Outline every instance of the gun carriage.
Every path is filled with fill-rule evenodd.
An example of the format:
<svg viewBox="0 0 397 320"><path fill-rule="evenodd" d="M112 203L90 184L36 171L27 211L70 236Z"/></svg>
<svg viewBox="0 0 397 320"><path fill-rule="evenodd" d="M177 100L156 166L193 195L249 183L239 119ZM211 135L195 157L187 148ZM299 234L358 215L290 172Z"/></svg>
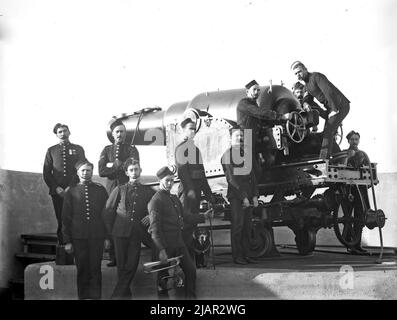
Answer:
<svg viewBox="0 0 397 320"><path fill-rule="evenodd" d="M292 113L292 119L285 122L269 121L264 120L260 122L258 141L254 141L255 145L253 157L260 165L262 172L258 180L260 195L260 206L254 209L254 216L248 245L250 249L251 256L256 257L269 254L274 246L272 232L272 227L287 226L295 233L295 239L298 251L303 255L311 253L315 248L317 231L321 228L333 228L337 238L347 248L353 248L360 243L362 230L365 226L371 229L384 226L386 218L382 210L377 210L374 187L378 182L376 164L354 168L346 164L347 152L340 152L338 144L334 142L333 155L329 160L318 159L322 138L321 133L311 132L310 128L319 123L318 111L302 112L299 102L288 89L282 86L274 85L261 87L261 93L258 99L258 107L276 111L281 114ZM175 148L182 138L179 124L183 118L190 117L196 121L197 133L195 137L195 143L202 153L207 178L217 201L215 208L215 219L228 221L229 206L225 196L227 186L220 160L224 152L230 145L229 129L236 120L236 111L238 103L245 95L245 89L229 90L203 93L196 96L191 100L173 104L166 111L159 108L150 108L112 119L121 119L127 128L127 142L136 145L165 145L169 164L175 164L174 154ZM371 188L375 210L371 209L368 192ZM223 228L229 224L222 223L219 227L215 222L213 228ZM207 205L204 200L201 207L205 210ZM107 136L112 140L111 132Z"/></svg>

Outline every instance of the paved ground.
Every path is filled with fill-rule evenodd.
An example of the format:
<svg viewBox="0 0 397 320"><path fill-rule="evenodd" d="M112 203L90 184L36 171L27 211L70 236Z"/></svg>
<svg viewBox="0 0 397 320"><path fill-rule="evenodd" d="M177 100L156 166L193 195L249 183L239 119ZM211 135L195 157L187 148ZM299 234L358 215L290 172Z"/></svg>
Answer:
<svg viewBox="0 0 397 320"><path fill-rule="evenodd" d="M379 257L379 249L375 248L367 248L370 254L361 256L349 254L344 247L325 247L317 246L315 251L311 255L305 256L300 256L294 246L290 245L278 245L277 248L280 253L280 257L271 257L258 259L259 264L248 264L249 268L259 268L263 272L312 272L339 271L340 267L344 265L350 265L355 269L363 271L378 270L397 270L397 267L395 263L397 256L394 249L389 248L385 249L383 259L384 263L380 264L376 263ZM231 259L230 248L215 248L215 255L214 257L215 267L234 268L247 268L247 266L234 264ZM207 256L208 268L212 268L212 257Z"/></svg>
<svg viewBox="0 0 397 320"><path fill-rule="evenodd" d="M197 295L199 299L226 299L230 300L245 299L397 299L397 276L396 255L393 249L386 250L384 257L385 264L375 263L379 255L363 256L348 255L344 249L339 247L319 247L311 256L299 256L294 246L279 246L280 256L260 259L258 264L236 265L231 262L230 247L215 248L215 270L211 263L211 257L207 257L208 266L197 270ZM54 269L54 289L40 289L40 280L42 276L40 269L44 263L28 265L25 271L25 299L76 299L75 275L75 266L57 266L52 263L48 264ZM141 263L132 286L134 299L157 299L154 274L150 275L143 273ZM105 260L102 267L103 281L103 298L109 299L116 280L116 269L107 267ZM150 260L150 250L143 250L142 263ZM174 289L170 293L170 299L178 298ZM373 253L377 253L377 249L372 249Z"/></svg>

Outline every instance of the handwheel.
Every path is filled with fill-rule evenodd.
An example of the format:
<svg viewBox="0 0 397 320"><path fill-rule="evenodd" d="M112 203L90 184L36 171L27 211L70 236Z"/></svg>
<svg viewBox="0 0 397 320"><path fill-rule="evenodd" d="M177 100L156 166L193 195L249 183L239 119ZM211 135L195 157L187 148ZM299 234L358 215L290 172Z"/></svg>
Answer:
<svg viewBox="0 0 397 320"><path fill-rule="evenodd" d="M343 139L343 129L342 124L340 124L337 129L337 132L336 132L334 137L335 141L338 145L340 145Z"/></svg>
<svg viewBox="0 0 397 320"><path fill-rule="evenodd" d="M304 120L302 116L302 115L295 111L294 111L292 112L291 113L291 120L287 120L286 125L286 130L288 135L290 139L296 143L298 143L302 142L306 135L306 128Z"/></svg>

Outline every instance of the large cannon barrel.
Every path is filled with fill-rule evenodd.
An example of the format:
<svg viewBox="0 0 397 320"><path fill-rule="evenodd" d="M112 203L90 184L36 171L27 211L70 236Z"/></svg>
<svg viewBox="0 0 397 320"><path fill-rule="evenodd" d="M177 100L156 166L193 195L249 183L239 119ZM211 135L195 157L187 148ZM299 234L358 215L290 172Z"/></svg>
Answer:
<svg viewBox="0 0 397 320"><path fill-rule="evenodd" d="M209 92L199 94L189 101L179 102L172 105L166 110L162 110L159 108L151 108L143 109L132 114L113 117L109 124L117 119L123 122L127 130L127 135L126 142L130 144L139 145L165 145L165 129L168 124L179 122L183 117L186 110L193 108L205 112L213 117L222 118L229 120L236 121L237 113L237 106L240 100L246 96L245 88L228 90ZM300 107L299 102L288 88L278 85L260 87L261 91L258 101L259 107L274 110L280 113L289 112ZM109 128L107 134L110 141L114 141Z"/></svg>
<svg viewBox="0 0 397 320"><path fill-rule="evenodd" d="M190 101L188 108L192 108L208 112L212 117L225 118L229 120L236 121L237 113L237 107L240 100L246 96L246 89L232 89L234 90L229 90L203 93L199 94ZM268 109L283 113L292 111L300 108L299 102L290 90L280 85L274 85L272 86L264 86L260 87L260 94L257 101L260 108Z"/></svg>
<svg viewBox="0 0 397 320"><path fill-rule="evenodd" d="M188 105L188 101L173 104L166 110L161 110L161 108L148 108L140 110L131 114L122 115L118 117L114 116L109 123L107 133L108 139L112 142L114 142L110 129L110 126L114 121L119 120L125 125L127 133L125 142L132 145L165 145L165 129L167 124L180 118Z"/></svg>

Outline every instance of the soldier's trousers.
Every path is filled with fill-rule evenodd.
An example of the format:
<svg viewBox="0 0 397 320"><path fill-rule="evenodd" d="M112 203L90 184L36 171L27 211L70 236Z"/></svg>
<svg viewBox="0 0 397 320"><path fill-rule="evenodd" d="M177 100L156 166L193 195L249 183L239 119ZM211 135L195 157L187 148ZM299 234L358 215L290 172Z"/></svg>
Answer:
<svg viewBox="0 0 397 320"><path fill-rule="evenodd" d="M329 118L326 121L323 132L323 139L320 152L320 158L325 159L329 158L330 154L331 154L334 142L334 137L336 133L339 126L347 115L350 109L350 104L345 105L340 107L339 112L335 115Z"/></svg>
<svg viewBox="0 0 397 320"><path fill-rule="evenodd" d="M197 225L185 225L183 232L183 238L187 248L191 257L195 261L202 261L204 254L202 253L196 253L194 249L194 244L193 233ZM181 194L180 199L182 203L184 210L185 210L194 214L199 214L201 193L201 189L195 189L196 198L194 199L189 198L185 193Z"/></svg>
<svg viewBox="0 0 397 320"><path fill-rule="evenodd" d="M72 242L77 270L77 279L78 299L101 299L102 283L101 264L103 253L104 243L104 239L73 239Z"/></svg>
<svg viewBox="0 0 397 320"><path fill-rule="evenodd" d="M242 203L240 199L232 198L228 200L230 200L231 215L231 239L232 255L233 259L238 258L243 258L247 257L248 252L247 248L248 238L248 233L250 229L252 217L252 209L248 208L244 209L242 206Z"/></svg>
<svg viewBox="0 0 397 320"><path fill-rule="evenodd" d="M63 199L62 197L56 194L55 195L51 195L52 200L56 218L57 222L57 231L56 231L59 245L60 244L63 244L62 227L62 215Z"/></svg>
<svg viewBox="0 0 397 320"><path fill-rule="evenodd" d="M130 286L136 273L140 257L141 247L141 236L140 232L132 232L130 237L113 237L114 242L115 246L115 251L117 263L117 268L118 280L111 297L113 299L131 299L132 295Z"/></svg>

